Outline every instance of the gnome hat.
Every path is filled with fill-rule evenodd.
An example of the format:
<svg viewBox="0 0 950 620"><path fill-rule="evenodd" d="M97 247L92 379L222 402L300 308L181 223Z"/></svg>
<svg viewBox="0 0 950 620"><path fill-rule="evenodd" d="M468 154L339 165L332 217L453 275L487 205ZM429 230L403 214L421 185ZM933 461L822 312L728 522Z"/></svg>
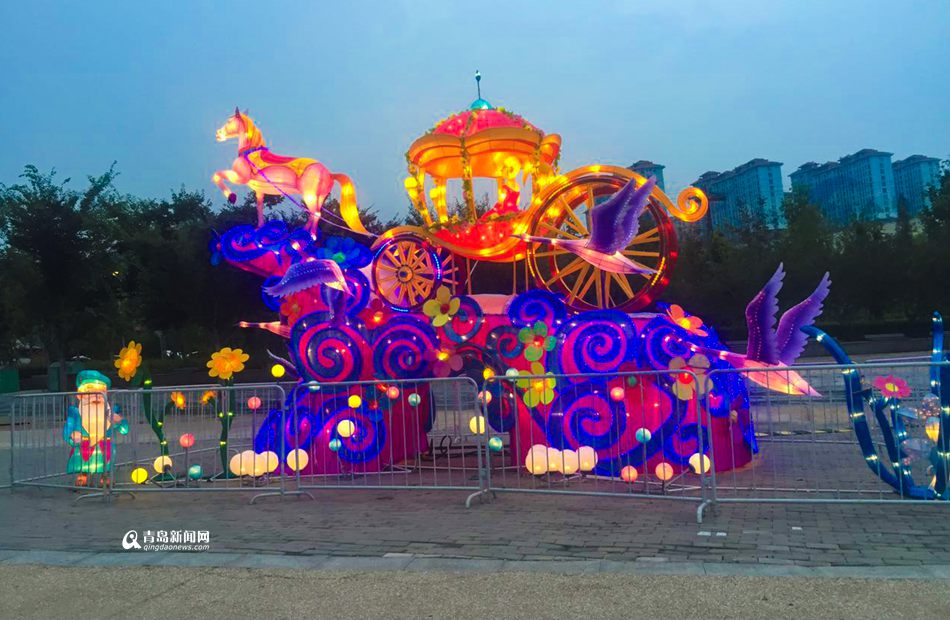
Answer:
<svg viewBox="0 0 950 620"><path fill-rule="evenodd" d="M85 370L78 373L77 378L77 391L81 393L94 392L105 392L111 388L111 381L107 376L100 372L95 370Z"/></svg>

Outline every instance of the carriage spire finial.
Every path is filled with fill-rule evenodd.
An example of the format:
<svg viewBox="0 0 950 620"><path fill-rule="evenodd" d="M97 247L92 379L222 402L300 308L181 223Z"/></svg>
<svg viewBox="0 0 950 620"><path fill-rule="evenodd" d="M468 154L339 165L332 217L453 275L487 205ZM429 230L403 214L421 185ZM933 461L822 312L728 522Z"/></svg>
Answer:
<svg viewBox="0 0 950 620"><path fill-rule="evenodd" d="M490 103L485 100L481 97L480 87L481 75L477 69L475 75L477 90L477 98L470 106L470 110L484 110L493 108Z"/></svg>

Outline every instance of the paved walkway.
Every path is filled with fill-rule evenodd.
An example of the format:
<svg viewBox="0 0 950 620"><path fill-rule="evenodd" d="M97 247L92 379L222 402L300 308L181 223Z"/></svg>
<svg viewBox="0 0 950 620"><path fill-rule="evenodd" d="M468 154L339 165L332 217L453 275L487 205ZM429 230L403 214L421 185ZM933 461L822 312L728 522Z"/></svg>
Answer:
<svg viewBox="0 0 950 620"><path fill-rule="evenodd" d="M273 569L184 568L173 566L126 568L85 568L0 566L0 617L23 619L60 617L66 609L75 617L162 619L184 617L209 619L258 618L504 618L729 618L793 618L797 620L851 618L948 618L950 607L945 581L782 578L754 577L698 577L684 575L507 573L488 572L468 573L440 570L422 572L402 571L393 573Z"/></svg>
<svg viewBox="0 0 950 620"><path fill-rule="evenodd" d="M0 491L0 513L6 517L0 532L0 549L120 553L120 541L127 530L208 530L212 553L279 554L293 556L381 558L386 555L487 560L601 560L647 564L682 563L722 563L795 566L799 567L950 566L950 538L946 528L949 505L725 505L697 526L693 503L618 498L505 494L492 503L464 508L464 493L424 491L388 491L372 490L317 492L313 501L292 498L264 500L250 507L246 493L141 493L134 499L123 497L108 504L95 499L73 503L74 494L57 490L18 489Z"/></svg>

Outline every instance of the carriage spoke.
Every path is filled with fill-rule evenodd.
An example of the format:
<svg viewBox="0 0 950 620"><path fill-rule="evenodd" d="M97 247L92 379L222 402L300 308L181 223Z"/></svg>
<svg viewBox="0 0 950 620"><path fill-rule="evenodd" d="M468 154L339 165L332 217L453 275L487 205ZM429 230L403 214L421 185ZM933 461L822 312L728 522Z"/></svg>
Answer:
<svg viewBox="0 0 950 620"><path fill-rule="evenodd" d="M574 211L569 209L566 213L567 217L564 222L568 226L576 232L581 237L586 237L589 231L586 225L578 217Z"/></svg>
<svg viewBox="0 0 950 620"><path fill-rule="evenodd" d="M639 234L631 240L630 245L644 244L659 241L659 227L654 227L649 230Z"/></svg>
<svg viewBox="0 0 950 620"><path fill-rule="evenodd" d="M594 275L593 273L596 305L601 308L605 307L604 301L603 280L603 272L596 268Z"/></svg>
<svg viewBox="0 0 950 620"><path fill-rule="evenodd" d="M549 280L544 281L546 286L558 279L562 279L566 276L578 270L583 266L587 264L584 260L578 257L573 260L562 269L556 270Z"/></svg>
<svg viewBox="0 0 950 620"><path fill-rule="evenodd" d="M558 238L558 236L564 237L575 240L582 238L554 226L548 222L542 221L538 226L545 228L550 232L554 233L554 238Z"/></svg>
<svg viewBox="0 0 950 620"><path fill-rule="evenodd" d="M660 253L656 251L629 250L625 250L620 253L625 256L650 257L659 257Z"/></svg>
<svg viewBox="0 0 950 620"><path fill-rule="evenodd" d="M580 291L577 297L583 299L590 289L594 282L598 277L598 270L594 268L591 274L587 279L585 284Z"/></svg>
<svg viewBox="0 0 950 620"><path fill-rule="evenodd" d="M634 298L634 293L625 275L618 273L611 274L616 280L619 286L624 293L629 298Z"/></svg>
<svg viewBox="0 0 950 620"><path fill-rule="evenodd" d="M573 299L578 297L578 292L580 288L583 283L588 271L591 269L591 264L585 263L582 270L580 271L574 284L571 288L570 291L569 299Z"/></svg>

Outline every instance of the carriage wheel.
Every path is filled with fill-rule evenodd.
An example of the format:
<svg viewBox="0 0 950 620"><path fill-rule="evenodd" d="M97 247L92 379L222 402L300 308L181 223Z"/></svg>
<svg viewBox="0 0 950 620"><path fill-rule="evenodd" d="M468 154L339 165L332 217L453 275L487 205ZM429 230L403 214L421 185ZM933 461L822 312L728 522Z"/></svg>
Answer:
<svg viewBox="0 0 950 620"><path fill-rule="evenodd" d="M371 272L374 288L378 295L395 309L405 311L417 310L427 300L435 297L436 290L443 284L451 286L455 284L455 267L450 253L436 247L414 234L405 233L397 235L378 248L371 267Z"/></svg>
<svg viewBox="0 0 950 620"><path fill-rule="evenodd" d="M604 271L562 248L537 243L529 248L528 261L539 286L563 295L569 306L577 310L616 309L625 312L632 312L648 306L666 286L677 254L675 231L663 205L656 195L656 188L640 218L637 234L622 254L655 270L654 274L627 274ZM545 199L533 219L530 230L531 235L562 239L586 239L589 235L589 209L622 188L632 177L616 172L577 171L568 173L566 182L557 186Z"/></svg>

